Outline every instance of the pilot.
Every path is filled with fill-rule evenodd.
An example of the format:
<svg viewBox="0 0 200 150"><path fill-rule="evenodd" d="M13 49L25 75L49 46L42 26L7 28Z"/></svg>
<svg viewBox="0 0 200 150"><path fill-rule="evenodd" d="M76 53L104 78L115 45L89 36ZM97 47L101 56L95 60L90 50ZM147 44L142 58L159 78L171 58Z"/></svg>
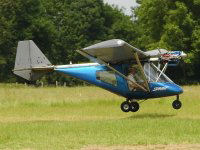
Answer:
<svg viewBox="0 0 200 150"><path fill-rule="evenodd" d="M136 75L136 69L133 66L130 67L128 71L129 72L127 78L130 79L127 81L128 82L128 86L130 91L135 91L136 90L136 86L132 82L136 82L135 78L134 77ZM131 81L133 81L131 82Z"/></svg>

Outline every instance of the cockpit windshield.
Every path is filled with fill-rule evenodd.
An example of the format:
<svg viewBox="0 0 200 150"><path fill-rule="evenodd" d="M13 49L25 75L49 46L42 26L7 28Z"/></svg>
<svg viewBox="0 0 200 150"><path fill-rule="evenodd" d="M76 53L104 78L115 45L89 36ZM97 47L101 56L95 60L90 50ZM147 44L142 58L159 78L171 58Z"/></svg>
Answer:
<svg viewBox="0 0 200 150"><path fill-rule="evenodd" d="M144 72L149 83L150 82L174 82L168 78L163 72L164 71L162 71L152 63L145 63L144 66Z"/></svg>

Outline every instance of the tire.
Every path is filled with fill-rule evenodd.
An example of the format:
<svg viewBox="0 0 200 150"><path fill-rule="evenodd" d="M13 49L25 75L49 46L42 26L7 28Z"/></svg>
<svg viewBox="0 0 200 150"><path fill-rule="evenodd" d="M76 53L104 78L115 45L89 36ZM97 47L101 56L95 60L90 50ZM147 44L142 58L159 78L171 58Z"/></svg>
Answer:
<svg viewBox="0 0 200 150"><path fill-rule="evenodd" d="M172 104L173 108L176 109L180 109L182 105L181 101L177 100L175 100Z"/></svg>
<svg viewBox="0 0 200 150"><path fill-rule="evenodd" d="M129 102L126 101L122 103L121 106L121 110L124 112L129 112L131 108L131 106Z"/></svg>
<svg viewBox="0 0 200 150"><path fill-rule="evenodd" d="M132 102L130 103L131 107L131 110L129 111L136 112L138 111L140 107L138 103L139 102Z"/></svg>

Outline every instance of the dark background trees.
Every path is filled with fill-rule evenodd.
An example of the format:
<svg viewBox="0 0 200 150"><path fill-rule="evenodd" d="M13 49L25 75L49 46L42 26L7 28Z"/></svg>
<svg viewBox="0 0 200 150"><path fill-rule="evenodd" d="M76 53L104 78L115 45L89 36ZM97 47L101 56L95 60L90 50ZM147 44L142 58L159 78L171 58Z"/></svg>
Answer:
<svg viewBox="0 0 200 150"><path fill-rule="evenodd" d="M193 82L199 82L200 70L200 65L199 61L200 56L199 49L200 39L199 41L200 36L199 32L200 26L200 0L193 0L189 1L185 0L139 0L138 3L140 3L140 7L134 9L135 15L137 19L136 21L141 28L141 32L139 40L140 46L145 49L163 48L171 50L181 50L188 54L188 58L184 61L187 63L183 66L179 66L179 69L175 68L171 68L171 72L167 73L170 75L176 75L182 83Z"/></svg>
<svg viewBox="0 0 200 150"><path fill-rule="evenodd" d="M71 61L75 63L83 62L87 60L74 51L101 41L116 38L122 39L135 46L144 50L150 50L156 48L165 48L171 50L182 50L187 53L189 57L185 60L187 64L179 66L178 79L183 79L182 83L191 80L197 81L200 74L200 49L200 0L194 0L190 1L184 0L138 0L139 6L133 9L133 17L124 15L120 10L103 3L103 0L25 0L0 0L0 82L9 82L24 81L13 75L12 70L14 65L17 42L21 40L25 40L32 39L45 54L53 64L67 64ZM70 80L61 76L53 75L55 76L46 76L43 80L50 83L56 80L66 82L70 85L79 82L75 80ZM182 78L182 73L185 76ZM174 71L172 67L171 71Z"/></svg>

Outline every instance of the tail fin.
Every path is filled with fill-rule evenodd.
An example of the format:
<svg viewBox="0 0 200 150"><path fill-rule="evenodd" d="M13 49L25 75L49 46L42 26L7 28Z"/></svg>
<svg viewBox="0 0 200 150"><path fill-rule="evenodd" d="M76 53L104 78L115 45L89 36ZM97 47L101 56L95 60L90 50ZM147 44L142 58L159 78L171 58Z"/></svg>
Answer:
<svg viewBox="0 0 200 150"><path fill-rule="evenodd" d="M54 68L50 62L40 50L32 40L28 40L30 41L20 41L18 44L16 57L14 70L14 74L15 74L27 80L32 81L39 79L39 78L47 72L52 71L53 71L53 67Z"/></svg>

